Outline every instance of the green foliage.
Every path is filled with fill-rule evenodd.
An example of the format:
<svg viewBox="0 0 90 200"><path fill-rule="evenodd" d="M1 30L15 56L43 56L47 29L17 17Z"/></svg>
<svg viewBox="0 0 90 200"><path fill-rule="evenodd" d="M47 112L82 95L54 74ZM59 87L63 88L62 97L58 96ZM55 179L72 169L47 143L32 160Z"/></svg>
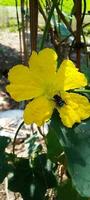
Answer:
<svg viewBox="0 0 90 200"><path fill-rule="evenodd" d="M90 68L86 66L81 66L81 73L82 71L85 75L87 79L89 84L90 84Z"/></svg>
<svg viewBox="0 0 90 200"><path fill-rule="evenodd" d="M10 142L10 138L2 136L0 136L0 153L4 153L5 149L8 145Z"/></svg>
<svg viewBox="0 0 90 200"><path fill-rule="evenodd" d="M22 196L23 196L25 200L28 200L30 197L30 186L32 182L33 178L32 170L29 165L29 160L25 159L20 159L20 160L15 162L14 164L14 168L12 174L13 175L9 177L9 189L12 191L16 192L20 192Z"/></svg>
<svg viewBox="0 0 90 200"><path fill-rule="evenodd" d="M59 3L64 2L62 4L62 8L63 12L65 12L69 14L70 14L74 4L73 5L73 0L64 0ZM90 9L90 4L89 0L86 0L86 11L89 11ZM45 0L40 1L43 2L42 5L45 5ZM83 5L83 2L82 3ZM60 5L61 5L61 4L60 3Z"/></svg>
<svg viewBox="0 0 90 200"><path fill-rule="evenodd" d="M60 23L59 25L58 23L58 28L59 32L63 39L64 38L65 38L69 36L70 34L70 32L64 24L65 23Z"/></svg>
<svg viewBox="0 0 90 200"><path fill-rule="evenodd" d="M61 153L62 151L62 147L60 141L60 137L58 137L58 135L55 129L52 128L54 127L50 127L49 131L46 137L47 150L47 154L50 159L54 162L58 161Z"/></svg>
<svg viewBox="0 0 90 200"><path fill-rule="evenodd" d="M10 32L14 32L18 31L17 20L13 19L15 18L10 18L8 25L9 29Z"/></svg>
<svg viewBox="0 0 90 200"><path fill-rule="evenodd" d="M73 0L63 0L63 6L62 7L63 11L69 14L70 14L74 4L73 5ZM90 10L90 4L89 0L86 0L86 12ZM83 5L83 2L82 3Z"/></svg>
<svg viewBox="0 0 90 200"><path fill-rule="evenodd" d="M28 150L28 154L33 157L34 154L35 156L35 153L39 153L42 149L42 145L40 144L39 143L39 136L37 136L37 132L35 132L32 136L25 141L25 144Z"/></svg>
<svg viewBox="0 0 90 200"><path fill-rule="evenodd" d="M29 158L18 158L14 155L5 153L5 149L8 145L10 143L10 139L6 137L0 137L0 184L7 175L8 177L8 186L11 191L16 192L20 192L24 200L44 200L48 189L53 189L56 200L68 200L66 199L75 200L88 200L88 197L90 197L90 138L90 119L86 120L78 125L78 124L74 125L73 128L68 128L64 127L60 120L57 110L53 114L49 127L49 131L45 139L47 150L47 152L43 152L42 144L41 146L37 132L25 142L26 146L28 149ZM58 163L60 166L60 163L63 163L65 170L68 174L66 179L60 182L59 177L57 173L58 169ZM63 150L65 152L65 156L63 156L63 162L62 161L62 155Z"/></svg>
<svg viewBox="0 0 90 200"><path fill-rule="evenodd" d="M65 183L60 183L62 184L58 187L57 192L57 200L61 200L59 199L64 200L70 200L68 199L73 200L88 200L88 198L84 198L80 196L77 192L72 186L71 180L70 179L65 181L63 182Z"/></svg>
<svg viewBox="0 0 90 200"><path fill-rule="evenodd" d="M2 136L0 136L0 183L2 183L4 179L7 175L9 170L9 167L7 159L7 154L5 153L5 149L8 145L10 142L10 138Z"/></svg>
<svg viewBox="0 0 90 200"><path fill-rule="evenodd" d="M2 0L4 1L0 0L0 6L15 6L15 1L13 0ZM20 0L18 0L18 5L20 5Z"/></svg>
<svg viewBox="0 0 90 200"><path fill-rule="evenodd" d="M34 166L34 172L39 179L40 180L42 180L39 182L43 182L41 183L45 185L44 186L46 189L55 187L56 185L56 179L54 175L54 166L52 162L47 158L47 154L42 154L40 155L39 155L35 158L33 166Z"/></svg>
<svg viewBox="0 0 90 200"><path fill-rule="evenodd" d="M76 125L72 128L70 129L63 126L62 123L60 125L60 119L57 113L56 113L52 119L51 124L51 125L57 132L58 137L60 137L61 143L64 149L66 156L67 164L67 168L71 177L72 181L73 184L76 189L80 195L86 197L90 197L90 172L89 174L90 168L90 119L87 120L83 122L78 125Z"/></svg>
<svg viewBox="0 0 90 200"><path fill-rule="evenodd" d="M73 6L73 0L63 0L63 11L67 13L70 13ZM11 0L3 0L5 1L0 0L0 6L15 6L15 1ZM89 0L87 0L87 8L86 9L87 11L90 10L90 4ZM45 5L45 0L42 0L43 4L42 2L42 5ZM20 0L18 0L18 5L20 5Z"/></svg>
<svg viewBox="0 0 90 200"><path fill-rule="evenodd" d="M65 12L69 13L69 15L73 6L73 0L68 1L70 0L63 0L62 10Z"/></svg>
<svg viewBox="0 0 90 200"><path fill-rule="evenodd" d="M70 130L63 130L63 140L64 148L66 153L67 159L68 169L72 179L73 184L77 190L81 195L81 196L90 197L90 172L89 174L90 168L90 119L88 120L85 121L87 122L83 122L74 128L73 128Z"/></svg>
<svg viewBox="0 0 90 200"><path fill-rule="evenodd" d="M12 176L9 176L9 189L12 191L16 192L20 192L24 200L44 200L44 198L46 191L47 188L51 188L56 186L56 180L55 176L53 172L53 166L50 160L48 160L46 154L41 154L43 155L39 155L34 159L33 163L33 167L30 163L28 159L26 159L22 158L15 162L14 161L14 166L12 174Z"/></svg>

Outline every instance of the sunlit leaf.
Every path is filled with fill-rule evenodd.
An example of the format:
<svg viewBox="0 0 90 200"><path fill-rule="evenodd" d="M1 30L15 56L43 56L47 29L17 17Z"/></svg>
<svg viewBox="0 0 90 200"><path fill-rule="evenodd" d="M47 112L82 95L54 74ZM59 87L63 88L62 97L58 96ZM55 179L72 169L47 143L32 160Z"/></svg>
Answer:
<svg viewBox="0 0 90 200"><path fill-rule="evenodd" d="M86 197L90 197L90 119L86 120L79 124L76 124L72 127L74 128L68 128L64 127L62 123L60 121L58 114L55 114L52 119L51 122L51 126L57 130L57 134L59 135L61 143L64 149L66 155L67 165L68 170L72 180L72 182L77 191L79 192L81 196Z"/></svg>
<svg viewBox="0 0 90 200"><path fill-rule="evenodd" d="M58 137L58 135L56 131L57 130L52 127L51 128L50 126L49 131L46 137L47 151L48 157L54 162L58 161L61 153L62 151L62 147L60 141L60 137Z"/></svg>

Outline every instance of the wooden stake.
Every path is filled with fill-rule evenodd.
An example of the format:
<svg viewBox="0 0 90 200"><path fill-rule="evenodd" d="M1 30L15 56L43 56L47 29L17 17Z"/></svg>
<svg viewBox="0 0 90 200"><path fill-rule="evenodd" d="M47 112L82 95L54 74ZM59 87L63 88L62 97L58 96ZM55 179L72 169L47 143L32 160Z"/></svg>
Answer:
<svg viewBox="0 0 90 200"><path fill-rule="evenodd" d="M81 13L82 15L82 0L76 0L76 64L79 69L80 69L80 60L81 46L80 47L81 43L81 37L82 25L81 20L82 22L81 18L82 19Z"/></svg>
<svg viewBox="0 0 90 200"><path fill-rule="evenodd" d="M30 1L29 1L30 15L30 34L31 48L31 53L32 51L32 50L36 50L37 48L37 38L38 24L38 0L32 0Z"/></svg>

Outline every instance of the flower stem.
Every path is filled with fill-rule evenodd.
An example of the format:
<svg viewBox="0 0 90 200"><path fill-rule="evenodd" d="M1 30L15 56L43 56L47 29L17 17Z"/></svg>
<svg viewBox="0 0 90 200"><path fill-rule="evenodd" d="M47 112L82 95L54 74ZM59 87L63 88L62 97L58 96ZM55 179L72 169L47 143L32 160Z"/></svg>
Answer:
<svg viewBox="0 0 90 200"><path fill-rule="evenodd" d="M15 134L15 136L13 142L13 155L15 152L15 145L17 136L19 132L19 131L24 124L24 120L23 123L22 121L18 128Z"/></svg>

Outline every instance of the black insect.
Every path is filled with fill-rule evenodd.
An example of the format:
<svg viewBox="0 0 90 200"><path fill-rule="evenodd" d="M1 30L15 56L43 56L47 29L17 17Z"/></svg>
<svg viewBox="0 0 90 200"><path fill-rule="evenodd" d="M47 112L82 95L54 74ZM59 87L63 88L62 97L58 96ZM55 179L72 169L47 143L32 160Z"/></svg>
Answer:
<svg viewBox="0 0 90 200"><path fill-rule="evenodd" d="M56 95L55 94L54 99L55 101L57 106L61 106L60 107L64 105L65 103L60 96Z"/></svg>

